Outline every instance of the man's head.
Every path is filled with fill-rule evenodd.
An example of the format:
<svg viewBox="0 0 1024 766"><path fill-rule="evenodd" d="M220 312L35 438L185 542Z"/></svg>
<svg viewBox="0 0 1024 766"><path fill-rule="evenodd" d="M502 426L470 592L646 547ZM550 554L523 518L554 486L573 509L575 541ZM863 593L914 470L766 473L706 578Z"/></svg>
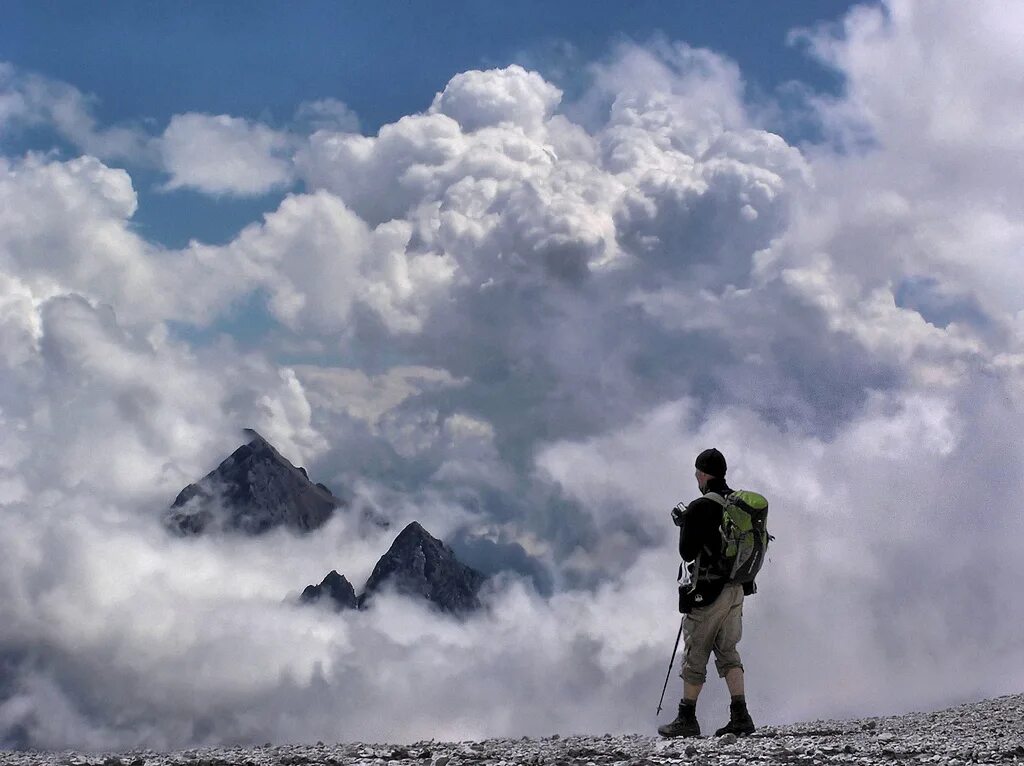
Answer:
<svg viewBox="0 0 1024 766"><path fill-rule="evenodd" d="M710 448L700 452L695 461L695 474L700 492L705 492L709 480L713 478L724 478L727 470L727 464L724 455L715 448Z"/></svg>

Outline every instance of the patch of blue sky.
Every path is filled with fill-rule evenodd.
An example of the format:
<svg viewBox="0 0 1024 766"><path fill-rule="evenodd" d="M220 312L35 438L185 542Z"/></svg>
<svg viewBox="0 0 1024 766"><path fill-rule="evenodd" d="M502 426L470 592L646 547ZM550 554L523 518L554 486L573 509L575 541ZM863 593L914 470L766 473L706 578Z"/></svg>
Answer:
<svg viewBox="0 0 1024 766"><path fill-rule="evenodd" d="M991 321L983 309L972 296L956 292L932 276L915 276L902 279L894 291L894 300L897 307L915 310L927 322L936 327L944 329L953 323L967 324L980 329L985 329L991 326Z"/></svg>
<svg viewBox="0 0 1024 766"><path fill-rule="evenodd" d="M33 126L25 128L12 126L5 130L0 130L0 156L8 158L18 158L33 153L59 160L65 160L81 155L80 150L48 126ZM116 162L110 164L116 167Z"/></svg>
<svg viewBox="0 0 1024 766"><path fill-rule="evenodd" d="M262 220L263 215L276 209L286 194L282 190L256 196L239 197L228 195L210 195L186 188L169 190L165 188L168 178L166 174L144 164L105 158L104 163L111 167L125 168L129 173L140 203L131 223L138 234L153 243L171 249L183 248L192 240L214 245L225 244L248 224ZM15 158L34 152L54 160L67 160L82 154L82 150L48 127L42 126L0 133L0 156Z"/></svg>
<svg viewBox="0 0 1024 766"><path fill-rule="evenodd" d="M280 326L267 308L267 296L264 290L255 290L225 309L210 325L198 325L184 322L172 321L167 322L168 328L174 337L185 341L194 346L206 346L228 336L239 348L246 349L261 345L268 334Z"/></svg>
<svg viewBox="0 0 1024 766"><path fill-rule="evenodd" d="M588 0L551 3L538 0L505 4L482 0L450 0L444 3L342 3L319 0L286 4L264 0L246 3L175 3L146 0L117 0L101 4L72 4L48 0L5 3L5 23L0 26L0 59L69 83L99 97L95 112L104 124L151 119L163 126L173 114L195 111L276 121L289 119L300 102L330 97L341 99L354 109L369 133L407 113L423 110L452 75L465 69L506 65L567 42L580 61L600 59L617 39L644 41L656 35L719 51L737 62L751 87L771 93L787 82L800 81L821 92L839 88L837 77L786 40L790 30L837 19L852 3L848 0L801 0L779 4L635 1L596 5Z"/></svg>
<svg viewBox="0 0 1024 766"><path fill-rule="evenodd" d="M148 240L170 248L182 248L192 240L212 245L227 244L246 226L262 220L263 215L277 209L285 194L279 191L253 197L237 197L229 195L211 195L185 188L170 190L162 189L167 177L163 173L147 170L133 170L131 174L140 198L140 206L132 221L137 232Z"/></svg>

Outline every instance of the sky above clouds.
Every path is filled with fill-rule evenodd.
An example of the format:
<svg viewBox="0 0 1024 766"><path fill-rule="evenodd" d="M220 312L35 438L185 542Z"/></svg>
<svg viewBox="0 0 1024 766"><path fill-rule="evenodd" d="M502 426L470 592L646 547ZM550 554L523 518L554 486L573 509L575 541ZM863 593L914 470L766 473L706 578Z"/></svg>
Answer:
<svg viewBox="0 0 1024 766"><path fill-rule="evenodd" d="M720 6L634 3L599 19L570 4L529 14L468 2L428 18L410 6L358 11L309 3L285 19L269 4L245 9L114 4L103 14L39 3L16 5L0 37L0 744L9 746L102 748L350 739L402 741L548 733L654 731L653 711L675 628L676 537L667 510L694 495L693 455L712 444L727 454L732 484L768 495L776 543L747 612L743 650L752 712L760 723L897 712L1021 690L1024 680L1021 532L1024 315L1022 13L1010 4L894 1L882 4L805 3L763 20ZM361 528L356 513L342 513L314 535L169 539L157 522L162 508L239 445L242 427L255 427L315 480L393 520L391 532ZM359 587L400 526L416 518L468 562L493 574L486 611L461 625L394 597L368 613L336 615L292 603L303 587L335 568ZM724 714L727 696L712 677L699 714L710 727Z"/></svg>

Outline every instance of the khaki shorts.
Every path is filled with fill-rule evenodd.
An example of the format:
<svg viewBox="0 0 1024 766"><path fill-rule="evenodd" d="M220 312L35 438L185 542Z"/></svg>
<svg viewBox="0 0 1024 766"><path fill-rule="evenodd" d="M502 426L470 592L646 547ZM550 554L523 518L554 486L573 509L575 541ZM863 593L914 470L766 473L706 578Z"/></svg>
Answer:
<svg viewBox="0 0 1024 766"><path fill-rule="evenodd" d="M742 620L743 586L738 584L728 584L717 599L709 605L693 609L684 619L683 630L685 641L684 657L681 676L686 683L703 684L706 679L706 669L711 653L714 652L716 666L719 676L724 677L731 669L743 667L736 647L742 637Z"/></svg>

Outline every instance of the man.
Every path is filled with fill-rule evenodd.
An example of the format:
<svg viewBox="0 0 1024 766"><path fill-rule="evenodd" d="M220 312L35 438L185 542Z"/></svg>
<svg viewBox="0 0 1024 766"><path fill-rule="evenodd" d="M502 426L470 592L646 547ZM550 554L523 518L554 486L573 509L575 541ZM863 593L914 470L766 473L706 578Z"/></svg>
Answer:
<svg viewBox="0 0 1024 766"><path fill-rule="evenodd" d="M706 495L712 492L723 498L732 492L725 480L727 465L724 455L715 448L701 451L695 462L695 476L702 496L680 511L678 507L673 512L673 519L680 528L679 551L690 575L688 583L680 587L680 612L685 614L683 629L685 644L682 670L683 694L676 719L658 728L659 734L666 737L699 736L700 728L696 716L696 703L706 678L706 666L713 651L718 674L725 679L731 698L729 722L716 731L716 735L731 733L740 736L754 732L755 727L746 706L743 667L736 647L742 635L742 606L744 597L756 591L753 582L744 585L730 582L722 547L723 505Z"/></svg>

